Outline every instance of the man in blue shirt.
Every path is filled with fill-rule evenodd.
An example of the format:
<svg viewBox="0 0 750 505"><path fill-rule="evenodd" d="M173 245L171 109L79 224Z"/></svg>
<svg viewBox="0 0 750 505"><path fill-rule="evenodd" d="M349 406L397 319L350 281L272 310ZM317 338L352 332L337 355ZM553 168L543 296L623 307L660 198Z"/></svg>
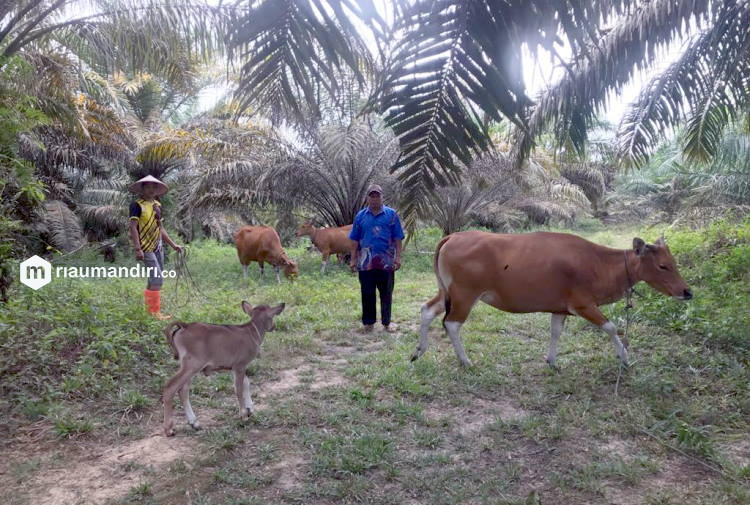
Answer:
<svg viewBox="0 0 750 505"><path fill-rule="evenodd" d="M351 257L351 267L358 269L362 300L362 321L365 332L372 332L376 319L376 288L380 295L381 311L381 321L386 331L393 332L397 329L391 322L391 306L394 281L394 272L400 268L403 233L399 217L394 209L383 205L383 191L379 185L373 184L368 189L367 206L356 215L349 238L355 242Z"/></svg>

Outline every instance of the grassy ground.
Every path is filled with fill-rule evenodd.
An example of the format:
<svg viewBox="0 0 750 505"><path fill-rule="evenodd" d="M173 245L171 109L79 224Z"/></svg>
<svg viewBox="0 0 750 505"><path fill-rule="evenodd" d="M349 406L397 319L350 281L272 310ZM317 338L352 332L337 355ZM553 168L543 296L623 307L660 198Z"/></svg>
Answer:
<svg viewBox="0 0 750 505"><path fill-rule="evenodd" d="M257 266L245 283L233 247L205 242L192 246L190 265L203 293L175 292L175 282L166 282L164 308L183 321L244 323L240 302L288 304L273 333L267 334L262 357L248 368L257 412L249 422L239 421L229 373L193 380L193 406L205 429L194 433L179 416L177 437L160 436L160 387L176 369L160 331L163 326L142 312L142 282L134 280L57 280L36 292L17 285L0 318L0 400L5 459L0 465L0 501L5 504L83 503L224 504L298 503L453 504L750 504L750 402L748 360L750 225L740 226L720 224L702 232L676 234L673 248L697 297L686 305L649 293L634 311L630 340L632 368L621 373L606 334L571 317L561 340L560 373L551 372L544 362L550 323L547 315L511 315L477 304L462 334L473 368L460 369L451 346L435 323L430 351L414 364L407 361L417 342L418 307L436 291L430 253L439 236L434 229L419 234L416 248L410 247L396 282L394 318L400 333L358 335L359 295L357 279L341 267L320 276L318 256L304 253L304 243L289 252L301 260L302 275L295 284L258 279ZM627 248L633 232L587 232L595 242ZM55 264L106 265L93 256L68 257ZM623 319L622 301L605 309L615 322Z"/></svg>

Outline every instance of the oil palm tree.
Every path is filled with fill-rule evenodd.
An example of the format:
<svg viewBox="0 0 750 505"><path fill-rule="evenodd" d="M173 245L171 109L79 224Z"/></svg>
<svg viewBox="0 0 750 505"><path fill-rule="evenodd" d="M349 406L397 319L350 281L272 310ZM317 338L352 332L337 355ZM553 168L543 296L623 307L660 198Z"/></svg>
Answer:
<svg viewBox="0 0 750 505"><path fill-rule="evenodd" d="M692 202L696 205L731 206L750 206L750 127L745 131L734 129L724 132L715 154L706 167L700 170L684 169L683 174L696 188L695 195Z"/></svg>
<svg viewBox="0 0 750 505"><path fill-rule="evenodd" d="M78 54L88 53L100 63L123 69L123 65L132 64L131 70L153 71L170 67L180 74L178 54L209 54L222 49L222 21L225 11L200 0L170 0L162 2L146 0L7 0L0 3L0 56L7 58L27 49L42 46L52 41Z"/></svg>
<svg viewBox="0 0 750 505"><path fill-rule="evenodd" d="M371 29L378 44L381 71L376 92L370 103L384 113L386 122L400 139L401 155L392 168L405 186L406 214L416 211L426 191L434 190L435 184L456 183L459 170L457 161L468 164L473 156L488 147L487 131L480 112L495 120L506 118L522 127L525 123L525 110L531 102L524 93L521 64L521 47L524 43L551 48L558 39L556 34L561 28L574 48L583 47L598 19L609 19L614 13L612 2L575 3L575 15L569 14L569 6L546 1L442 0L393 1L395 24L386 27L370 1L330 0L326 2L306 1L261 0L240 2L246 9L233 20L229 39L231 48L241 52L242 75L237 93L244 108L275 106L296 113L302 110L301 102L309 108L317 107L316 83L328 90L335 89L338 67L348 65L358 72L361 64L362 39L350 21L350 16L356 15Z"/></svg>
<svg viewBox="0 0 750 505"><path fill-rule="evenodd" d="M395 23L387 27L374 12L371 1L341 0L243 0L230 23L229 45L242 69L237 95L244 107L256 109L270 106L294 112L316 105L318 84L329 90L336 86L336 70L345 64L357 68L363 39L353 29L350 16L359 16L372 30L381 50L374 58L383 68L371 103L380 110L400 141L401 155L392 168L404 184L408 205L406 212L416 211L426 191L457 181L461 166L489 147L487 120L511 122L517 129L514 158L517 164L527 158L537 136L552 124L559 141L583 149L588 128L608 97L631 78L635 69L650 65L658 55L657 49L677 39L692 22L709 31L691 54L702 55L700 61L718 62L721 56L728 56L723 73L714 73L710 65L694 71L710 79L699 80L704 85L687 93L678 82L659 96L675 96L672 102L679 110L681 97L668 94L676 89L687 99L717 87L709 84L725 81L730 91L722 103L737 107L744 99L740 89L746 66L746 34L748 2L699 0L618 0L553 2L545 0L405 0L392 2ZM527 97L523 82L521 48L548 49L566 70L564 77L534 101ZM638 116L630 151L637 155L639 146L654 141L646 136L648 121L674 122L656 113ZM717 126L729 112L713 107L717 100L705 100ZM709 121L696 120L697 138L707 138ZM573 56L567 60L559 55L559 46L567 44ZM707 145L697 139L691 145Z"/></svg>
<svg viewBox="0 0 750 505"><path fill-rule="evenodd" d="M731 208L747 209L750 200L750 135L740 129L730 128L722 136L716 155L707 163L691 161L684 153L682 131L670 142L665 144L649 159L649 163L638 172L623 176L618 188L618 193L630 201L631 206L662 213L667 220L671 221L684 214L699 209L713 216L717 210Z"/></svg>
<svg viewBox="0 0 750 505"><path fill-rule="evenodd" d="M321 223L332 226L344 226L352 223L355 216L365 203L367 186L376 181L385 188L389 201L400 201L399 189L394 178L387 176L387 170L397 157L397 146L392 135L381 127L372 124L365 118L357 118L347 125L327 125L310 134L313 141L310 147L295 154L296 164L292 172L286 171L290 184L306 208L317 215Z"/></svg>
<svg viewBox="0 0 750 505"><path fill-rule="evenodd" d="M728 125L742 118L742 112L750 108L750 3L742 0L726 0L712 3L700 25L700 32L692 38L681 57L646 85L622 121L619 134L621 155L638 165L643 165L667 132L684 123L679 140L684 160L691 162L709 162L719 151L723 133Z"/></svg>
<svg viewBox="0 0 750 505"><path fill-rule="evenodd" d="M644 87L637 101L631 105L619 128L619 156L641 167L669 131L683 122L687 125L683 146L687 159L705 161L716 152L722 129L750 104L750 29L750 4L743 0L697 1L656 0L647 2L621 2L623 8L614 25L608 28L598 27L596 42L583 47L584 53L574 53L573 60L565 63L566 74L540 95L530 114L527 129L519 129L516 136L514 158L518 165L528 155L536 137L552 124L559 145L569 144L580 150L584 148L588 131L607 102L610 93L615 92L630 80L636 70L646 68L661 56L660 50L684 35L690 25L698 26L699 33L690 39L682 56Z"/></svg>
<svg viewBox="0 0 750 505"><path fill-rule="evenodd" d="M46 126L29 131L21 138L18 155L34 165L36 176L45 186L46 204L37 208L41 231L47 231L54 246L68 250L86 230L98 230L97 238L118 232L122 227L124 190L129 175L136 176L142 171L166 172L180 167L186 138L176 144L165 138L154 138L166 118L164 111L177 107L196 92L197 64L222 51L223 45L215 24L215 10L201 2L172 1L166 2L117 0L73 1L69 0L35 1L0 2L0 65L12 58L25 62L30 70L8 84L19 93L24 93L49 120ZM146 143L139 153L135 145Z"/></svg>

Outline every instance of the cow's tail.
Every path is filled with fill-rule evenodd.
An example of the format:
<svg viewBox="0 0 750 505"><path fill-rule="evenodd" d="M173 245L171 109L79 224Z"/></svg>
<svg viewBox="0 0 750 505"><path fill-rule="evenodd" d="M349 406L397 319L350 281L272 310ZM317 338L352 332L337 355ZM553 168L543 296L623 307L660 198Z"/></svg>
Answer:
<svg viewBox="0 0 750 505"><path fill-rule="evenodd" d="M165 327L163 331L166 337L175 359L179 359L178 351L174 343L174 337L176 333L184 327L184 323L177 321L171 323Z"/></svg>
<svg viewBox="0 0 750 505"><path fill-rule="evenodd" d="M437 245L434 257L434 270L437 280L439 290L443 295L444 299L445 311L442 322L444 329L445 327L445 320L450 312L451 306L451 302L448 287L444 283L439 270L439 257L441 249L452 236L448 235L441 240Z"/></svg>

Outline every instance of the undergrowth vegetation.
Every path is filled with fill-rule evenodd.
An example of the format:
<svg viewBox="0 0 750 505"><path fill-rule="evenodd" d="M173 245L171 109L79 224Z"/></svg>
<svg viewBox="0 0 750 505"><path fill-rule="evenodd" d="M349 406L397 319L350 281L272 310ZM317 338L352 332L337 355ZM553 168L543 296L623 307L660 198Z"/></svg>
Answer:
<svg viewBox="0 0 750 505"><path fill-rule="evenodd" d="M559 373L551 372L541 359L549 340L549 316L541 314L511 315L478 303L461 333L473 367L463 370L435 322L430 350L414 364L407 361L417 342L417 316L420 305L435 293L431 254L441 232L424 228L406 249L403 270L397 274L393 311L399 334L358 335L359 285L344 266L319 274L320 256L306 252L306 240L286 249L302 264L298 281L277 283L271 273L261 280L256 266L245 282L233 247L209 240L190 245L190 267L201 291L188 291L183 282L165 281L163 308L185 322L244 323L240 302L288 304L274 332L267 334L262 356L248 370L259 410L249 424L236 421L232 379L227 373L198 378L192 385L198 418L216 417L217 425L195 435L204 449L190 465L176 461L168 473L152 475L130 491L121 503L185 503L173 489L188 482L199 503L405 503L523 503L537 492L541 503L599 503L616 500L619 492L631 493L638 504L748 503L750 459L746 453L750 414L750 338L750 219L740 223L720 220L704 230L668 230L667 240L696 298L686 303L666 298L642 284L630 318L631 368L621 371L606 335L579 318L570 318L560 344ZM142 280L57 279L36 292L17 285L0 315L0 403L9 448L32 424L63 451L70 440L115 444L144 437L161 414L160 389L177 368L161 331L164 324L148 317L142 307ZM662 231L654 230L589 230L582 234L598 243L626 249L636 234L652 242ZM35 477L50 463L39 456L15 463L15 476ZM291 369L297 380L282 394L256 397L257 390L279 382ZM52 265L108 265L90 252L61 258ZM626 315L622 300L604 310L622 328ZM23 494L10 494L5 503L25 503ZM329 386L316 384L329 375L340 378ZM293 472L293 486L284 481L286 472Z"/></svg>

